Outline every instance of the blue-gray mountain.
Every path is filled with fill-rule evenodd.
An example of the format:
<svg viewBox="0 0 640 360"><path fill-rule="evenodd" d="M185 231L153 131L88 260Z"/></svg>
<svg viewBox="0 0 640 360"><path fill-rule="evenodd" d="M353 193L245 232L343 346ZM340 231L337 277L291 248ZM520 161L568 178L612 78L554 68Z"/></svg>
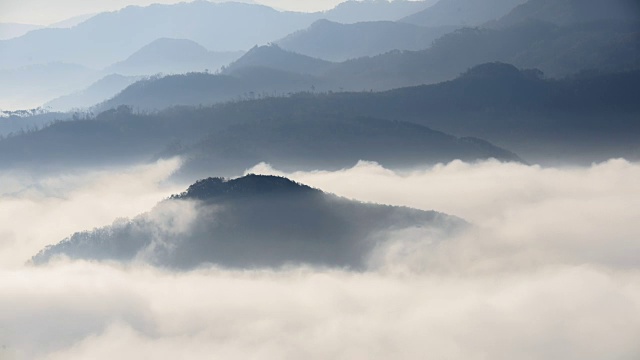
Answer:
<svg viewBox="0 0 640 360"><path fill-rule="evenodd" d="M219 52L209 51L204 47L194 41L183 39L160 38L146 45L123 61L114 64L105 69L105 72L126 75L154 75L159 73L172 74L177 74L191 72L203 72L207 70L213 72L237 59L243 55L242 51L232 52Z"/></svg>
<svg viewBox="0 0 640 360"><path fill-rule="evenodd" d="M312 57L332 61L343 61L354 58L382 54L394 50L421 50L429 48L434 40L457 28L452 26L424 27L405 23L388 21L366 22L351 24L342 24L325 20L318 20L308 28L294 33L276 42L278 45L287 50Z"/></svg>
<svg viewBox="0 0 640 360"><path fill-rule="evenodd" d="M386 243L393 240L393 231L419 227L435 241L443 240L469 226L462 219L431 211L422 211L408 208L360 203L335 196L280 177L249 175L235 180L212 178L196 182L183 193L161 202L151 211L130 220L119 220L107 227L76 233L57 244L46 248L32 258L34 263L43 264L60 255L73 259L131 262L138 261L169 268L190 269L207 264L237 268L278 267L289 264L304 264L365 269L371 265L371 258Z"/></svg>
<svg viewBox="0 0 640 360"><path fill-rule="evenodd" d="M526 2L528 0L485 0L481 1L475 0L440 0L434 5L416 13L407 16L399 21L422 26L455 26L472 27L481 25L489 21L497 19L507 14L517 6Z"/></svg>
<svg viewBox="0 0 640 360"><path fill-rule="evenodd" d="M313 118L328 114L344 117L363 116L417 123L461 137L470 136L482 138L513 151L528 161L577 161L589 163L619 156L638 158L640 154L636 138L639 134L640 106L635 96L640 90L640 73L636 71L613 73L586 72L559 80L546 79L539 70L519 70L509 64L491 63L473 68L455 80L438 84L405 88L379 93L346 93L297 95L289 98L260 100L215 107L218 119L234 119L238 121L296 117ZM169 77L147 85L147 89L154 89L153 96L143 97L147 90L141 89L139 96L129 93L132 104L143 108L164 101L169 103L174 99L184 100L171 82L178 79ZM188 92L188 105L207 101L196 92ZM212 75L205 78L193 74L196 79L215 81L221 79ZM211 89L210 85L202 83L196 89ZM191 87L187 81L178 88L187 89Z"/></svg>
<svg viewBox="0 0 640 360"><path fill-rule="evenodd" d="M471 161L492 158L508 161L521 161L513 153L478 139L470 138L460 139L419 125L334 113L320 113L304 108L309 103L301 98L301 112L276 98L263 101L250 101L226 104L211 108L174 108L155 114L136 114L126 107L104 112L93 118L56 123L39 131L27 133L0 141L0 166L36 170L58 170L73 166L101 166L115 164L147 162L162 157L182 156L187 162L179 174L189 180L208 174L236 175L262 161L267 161L286 169L340 168L355 165L358 160L378 161L387 166L393 168L431 164L459 159Z"/></svg>

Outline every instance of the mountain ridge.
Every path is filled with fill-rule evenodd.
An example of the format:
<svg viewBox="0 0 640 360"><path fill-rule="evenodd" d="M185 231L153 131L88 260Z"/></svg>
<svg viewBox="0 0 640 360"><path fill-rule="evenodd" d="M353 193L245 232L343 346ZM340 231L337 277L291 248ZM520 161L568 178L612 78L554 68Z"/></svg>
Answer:
<svg viewBox="0 0 640 360"><path fill-rule="evenodd" d="M388 239L388 233L408 228L420 227L424 231L430 231L434 237L443 239L469 226L464 220L440 213L386 205L366 204L332 195L281 177L258 175L247 175L237 179L209 178L195 183L184 193L161 202L149 212L130 220L118 220L113 225L86 232L76 233L56 244L48 246L33 257L31 262L37 265L44 264L61 255L71 258L97 261L142 262L157 266L181 270L187 270L211 264L231 268L274 268L295 264L364 270L371 266L371 258Z"/></svg>

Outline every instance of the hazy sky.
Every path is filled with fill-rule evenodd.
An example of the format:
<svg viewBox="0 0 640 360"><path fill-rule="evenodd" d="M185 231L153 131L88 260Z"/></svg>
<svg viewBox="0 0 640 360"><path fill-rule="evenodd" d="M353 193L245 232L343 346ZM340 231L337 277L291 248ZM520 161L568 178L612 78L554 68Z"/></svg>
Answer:
<svg viewBox="0 0 640 360"><path fill-rule="evenodd" d="M76 16L93 13L116 10L131 5L145 6L155 3L169 4L189 1L167 0L58 0L54 1L48 0L1 0L0 5L0 22L7 22L46 25L57 22ZM345 0L238 0L235 2L251 2L263 4L281 9L300 11L317 11L331 8ZM221 0L212 0L216 2L226 2Z"/></svg>

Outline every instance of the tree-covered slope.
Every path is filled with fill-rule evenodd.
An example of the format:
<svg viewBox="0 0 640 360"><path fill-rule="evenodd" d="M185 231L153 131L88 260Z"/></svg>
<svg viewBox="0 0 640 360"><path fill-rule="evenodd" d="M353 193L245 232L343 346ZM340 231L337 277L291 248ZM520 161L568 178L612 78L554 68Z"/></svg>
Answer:
<svg viewBox="0 0 640 360"><path fill-rule="evenodd" d="M345 267L356 269L366 268L373 252L386 241L389 232L414 227L418 227L431 232L435 239L440 239L465 227L466 223L460 219L431 211L423 211L400 207L359 203L325 193L280 177L249 175L232 180L209 178L195 183L185 192L162 202L149 212L130 220L120 220L107 227L76 233L59 243L43 250L33 258L33 262L41 264L61 255L74 259L132 262L137 261L170 268L189 269L206 264L214 264L226 267L247 268L278 267L289 264L303 264Z"/></svg>

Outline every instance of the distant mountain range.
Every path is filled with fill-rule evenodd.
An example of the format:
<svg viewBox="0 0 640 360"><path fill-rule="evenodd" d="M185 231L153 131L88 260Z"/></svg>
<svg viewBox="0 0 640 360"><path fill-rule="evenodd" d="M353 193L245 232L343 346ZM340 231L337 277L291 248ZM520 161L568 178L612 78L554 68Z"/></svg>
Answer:
<svg viewBox="0 0 640 360"><path fill-rule="evenodd" d="M135 83L126 88L112 98L94 107L96 113L123 105L131 105L134 109L144 111L152 111L162 109L176 105L189 105L193 106L208 105L229 101L235 101L268 96L280 96L290 93L304 91L310 91L315 87L323 90L327 89L318 78L308 75L261 67L240 68L228 75L222 74L191 73L187 74L161 77L153 77Z"/></svg>
<svg viewBox="0 0 640 360"><path fill-rule="evenodd" d="M197 1L172 5L153 5L146 7L130 6L119 11L99 14L70 29L43 29L31 32L21 37L0 42L0 68L10 68L34 63L61 62L70 62L94 68L103 68L126 58L142 47L160 38L171 38L192 40L212 51L231 51L246 50L257 44L263 44L310 25L317 17L312 14L288 12L280 12L266 6L240 3L216 3L205 1Z"/></svg>
<svg viewBox="0 0 640 360"><path fill-rule="evenodd" d="M524 22L534 20L550 23L560 26L569 26L586 23L601 22L636 22L640 21L640 3L636 0L530 0L517 7L508 14L496 21L487 24L491 26L508 27Z"/></svg>
<svg viewBox="0 0 640 360"><path fill-rule="evenodd" d="M79 232L55 245L48 247L32 258L34 263L43 264L60 255L74 259L119 261L124 262L144 262L159 266L181 269L190 269L209 264L235 268L260 268L299 264L365 269L370 265L371 257L387 240L389 232L415 227L432 232L435 239L445 240L447 236L466 228L467 224L461 219L431 211L422 211L408 208L359 203L322 192L280 177L250 175L232 180L212 178L196 182L185 192L162 202L149 212L130 220L120 220L110 226L87 232Z"/></svg>
<svg viewBox="0 0 640 360"><path fill-rule="evenodd" d="M634 96L640 89L639 71L615 73L588 73L560 80L546 79L539 70L519 70L513 66L501 63L490 63L473 68L455 80L438 84L405 88L379 93L364 93L304 94L278 99L268 99L218 106L211 116L220 119L233 119L237 122L293 117L322 117L326 114L344 116L362 116L417 123L461 137L470 136L482 138L514 151L528 161L542 161L553 159L589 162L620 156L635 158L640 156L634 136L640 135L637 120L640 109ZM173 99L182 99L174 88L201 88L187 83L178 86L164 85L165 93L153 93L152 100L169 102ZM195 93L187 93L188 101L207 101ZM168 77L157 81L189 80L183 77ZM232 78L209 75L212 81ZM202 79L201 75L193 74L194 80ZM220 86L220 92L230 87ZM148 87L159 88L151 82ZM129 102L134 106L143 102Z"/></svg>
<svg viewBox="0 0 640 360"><path fill-rule="evenodd" d="M320 19L326 19L330 21L346 24L351 24L359 22L386 21L396 21L411 14L421 11L435 4L438 0L411 1L413 0L395 0L391 1L383 0L348 0L339 4L334 8L330 10L315 14Z"/></svg>
<svg viewBox="0 0 640 360"><path fill-rule="evenodd" d="M223 52L244 50L276 40L296 31L307 27L315 21L323 18L345 22L393 20L425 8L432 2L398 0L393 2L381 1L347 1L331 11L316 13L281 12L262 5L229 2L223 3L199 1L169 5L153 5L145 7L130 6L119 11L98 14L72 28L66 29L41 29L17 38L0 42L0 68L12 68L37 63L62 62L74 63L94 68L103 68L123 60L142 47L160 38L168 38L192 40L212 51Z"/></svg>
<svg viewBox="0 0 640 360"><path fill-rule="evenodd" d="M456 28L451 26L431 27L424 27L404 23L387 21L369 22L364 22L352 24L343 24L319 19L308 28L294 33L276 42L283 49L321 59L337 62L360 57L377 55L394 50L420 50L429 48L434 40Z"/></svg>
<svg viewBox="0 0 640 360"><path fill-rule="evenodd" d="M110 66L103 71L107 73L135 76L144 75L154 75L159 73L170 74L177 74L191 72L202 72L206 70L214 72L244 55L242 51L230 52L212 52L192 40L160 38L154 41L138 50L126 59Z"/></svg>
<svg viewBox="0 0 640 360"><path fill-rule="evenodd" d="M299 74L316 75L320 75L326 72L334 65L330 62L284 50L276 45L270 45L268 46L257 46L253 48L237 60L232 63L224 69L223 73L228 74L232 74L236 71L245 68L267 68Z"/></svg>
<svg viewBox="0 0 640 360"><path fill-rule="evenodd" d="M440 0L434 5L423 10L404 17L399 21L416 25L433 27L444 26L473 27L481 25L489 21L497 19L507 14L517 6L526 2L528 0L485 0L481 1L473 0Z"/></svg>
<svg viewBox="0 0 640 360"><path fill-rule="evenodd" d="M460 139L419 125L378 119L374 117L360 117L335 113L319 114L304 108L309 104L301 100L300 112L276 99L231 103L212 108L174 108L155 114L135 114L125 107L104 112L93 118L59 122L39 131L27 133L0 141L0 167L46 170L63 169L70 167L93 166L147 162L179 155L187 161L179 176L190 180L214 172L221 175L235 175L260 162L267 161L284 169L338 168L355 165L359 160L377 161L390 168L402 168L461 159L472 161L491 158L507 161L521 161L516 155L479 139L471 138Z"/></svg>
<svg viewBox="0 0 640 360"><path fill-rule="evenodd" d="M415 124L373 118L315 114L299 114L296 118L284 115L276 119L264 118L260 120L230 126L222 130L213 132L203 140L191 146L165 152L163 156L179 155L186 160L180 173L190 176L201 176L216 171L233 174L238 173L260 162L266 162L280 169L293 171L298 170L330 169L335 170L352 166L361 160L375 161L389 168L409 168L426 164L447 163L457 159L470 162L492 158L504 161L522 161L517 155L476 138L459 138Z"/></svg>
<svg viewBox="0 0 640 360"><path fill-rule="evenodd" d="M295 92L313 89L319 91L356 91L385 90L402 87L436 83L453 79L475 65L488 62L506 62L521 68L536 68L544 72L545 76L557 78L588 70L616 72L640 69L640 37L638 31L640 22L632 22L584 21L565 26L557 25L535 19L536 11L528 20L506 28L497 26L498 22L489 28L463 28L436 39L430 48L418 51L394 51L371 57L362 57L338 63L332 63L285 50L275 45L255 47L225 69L224 73L231 76L239 75L242 69L251 69L256 74L265 73L267 68L294 73L293 82L288 85L281 79L271 86L263 81L246 77L243 86L230 88L222 97L207 95L206 99L190 98L188 104L209 104L240 97L244 94L269 92L273 94ZM347 25L339 25L322 21L304 32L297 33L282 40L285 45L312 54L326 53L344 57L349 55L338 55L350 41L358 37L358 28L372 26L377 28L386 26L379 23ZM106 103L111 107L126 104L148 110L148 105L135 99L145 98L144 94L129 93L128 99L123 93ZM356 36L342 45L337 40L325 45L335 29L346 33L336 38L348 40L350 34ZM181 104L174 96L166 96L162 102L155 98L154 103L166 106ZM312 76L302 82L299 77L300 73ZM143 88L151 91L156 85L149 83ZM209 89L206 94L215 93L219 90ZM351 51L362 51L354 46ZM303 39L308 36L313 37L308 41ZM381 41L375 44L385 44Z"/></svg>

